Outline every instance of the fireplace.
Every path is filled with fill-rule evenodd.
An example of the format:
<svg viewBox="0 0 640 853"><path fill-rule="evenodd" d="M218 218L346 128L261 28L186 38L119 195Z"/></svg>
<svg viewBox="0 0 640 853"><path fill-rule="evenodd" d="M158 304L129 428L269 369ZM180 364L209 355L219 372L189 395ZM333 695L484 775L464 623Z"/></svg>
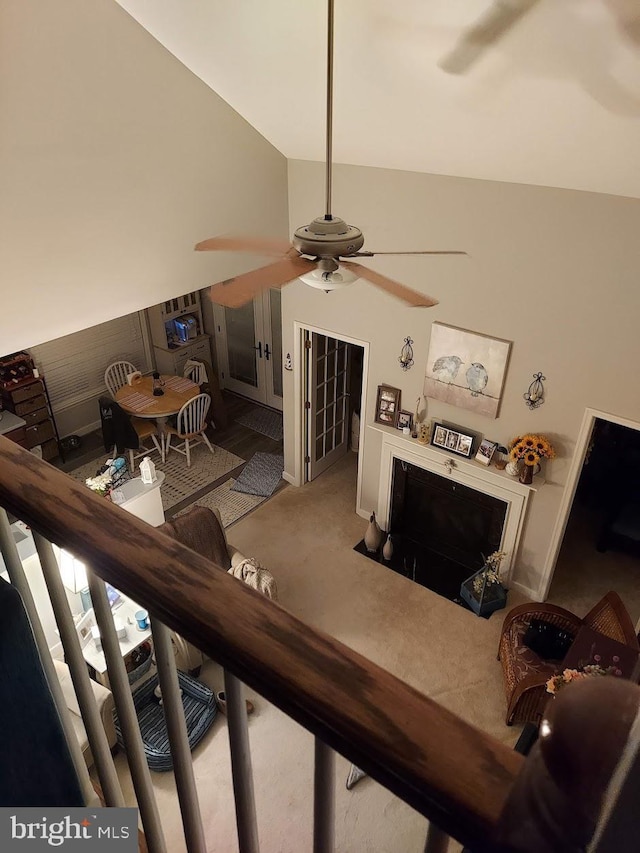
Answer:
<svg viewBox="0 0 640 853"><path fill-rule="evenodd" d="M395 554L390 567L450 598L455 598L463 581L483 565L484 558L500 548L508 505L502 500L400 459L394 458L392 480L391 509L388 529L392 534Z"/></svg>
<svg viewBox="0 0 640 853"><path fill-rule="evenodd" d="M509 585L524 521L528 501L535 490L500 471L460 457L453 458L443 450L429 446L423 446L391 429L379 428L382 435L382 445L377 516L381 526L392 534L394 553L390 568L454 600L457 596L461 583L481 567L484 557L499 549L507 552L502 564L504 581Z"/></svg>

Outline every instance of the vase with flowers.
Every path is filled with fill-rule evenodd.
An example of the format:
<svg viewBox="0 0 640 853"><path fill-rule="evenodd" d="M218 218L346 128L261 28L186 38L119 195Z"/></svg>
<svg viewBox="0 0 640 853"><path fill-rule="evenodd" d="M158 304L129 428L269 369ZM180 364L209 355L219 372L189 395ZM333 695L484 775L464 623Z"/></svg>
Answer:
<svg viewBox="0 0 640 853"><path fill-rule="evenodd" d="M509 445L509 455L512 463L516 464L523 463L518 480L524 484L531 485L535 473L540 470L540 459L553 459L556 454L550 442L545 436L536 434L527 434L514 438Z"/></svg>

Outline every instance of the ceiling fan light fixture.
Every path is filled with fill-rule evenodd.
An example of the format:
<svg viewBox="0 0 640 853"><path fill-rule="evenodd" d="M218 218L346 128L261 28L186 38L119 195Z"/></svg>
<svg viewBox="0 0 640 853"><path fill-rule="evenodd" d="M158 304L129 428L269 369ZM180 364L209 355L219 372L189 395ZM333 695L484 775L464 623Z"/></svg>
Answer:
<svg viewBox="0 0 640 853"><path fill-rule="evenodd" d="M298 277L305 284L318 289L326 291L338 290L351 284L357 280L358 276L351 271L340 265L337 270L330 272L319 269L315 269Z"/></svg>

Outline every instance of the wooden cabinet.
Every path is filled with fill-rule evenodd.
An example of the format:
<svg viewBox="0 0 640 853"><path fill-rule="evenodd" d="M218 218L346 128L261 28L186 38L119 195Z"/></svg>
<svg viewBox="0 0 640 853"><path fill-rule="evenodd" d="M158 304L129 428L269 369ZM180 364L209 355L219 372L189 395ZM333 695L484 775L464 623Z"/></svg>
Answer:
<svg viewBox="0 0 640 853"><path fill-rule="evenodd" d="M33 375L33 364L26 352L0 359L0 365L3 369L3 377L0 383L0 392L3 408L17 416L24 425L5 435L48 461L59 455L56 427L49 401L45 382L43 377ZM24 365L29 365L29 372L16 373L14 366L20 368Z"/></svg>
<svg viewBox="0 0 640 853"><path fill-rule="evenodd" d="M160 373L182 375L185 363L189 359L205 360L210 363L211 359L210 335L201 335L197 339L179 347L171 349L164 347L154 347L154 352L157 369Z"/></svg>
<svg viewBox="0 0 640 853"><path fill-rule="evenodd" d="M194 291L161 303L146 310L154 349L155 368L161 373L181 375L186 361L190 359L203 359L209 363L211 362L211 351L210 336L203 333L203 321L199 291ZM195 318L195 337L185 342L179 342L172 322L187 315Z"/></svg>

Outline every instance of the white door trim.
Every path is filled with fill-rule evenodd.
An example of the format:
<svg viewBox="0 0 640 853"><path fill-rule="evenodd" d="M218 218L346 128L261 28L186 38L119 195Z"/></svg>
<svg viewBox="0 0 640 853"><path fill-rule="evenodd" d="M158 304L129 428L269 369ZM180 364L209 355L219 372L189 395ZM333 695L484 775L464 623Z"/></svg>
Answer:
<svg viewBox="0 0 640 853"><path fill-rule="evenodd" d="M294 469L293 476L284 478L298 487L304 483L304 450L305 442L303 413L305 400L304 391L304 360L303 341L305 332L312 332L362 347L363 355L362 387L360 413L361 422L357 480L356 511L360 508L363 472L363 449L364 439L363 416L367 409L368 369L369 363L369 343L325 328L313 326L294 320L293 362L294 408Z"/></svg>
<svg viewBox="0 0 640 853"><path fill-rule="evenodd" d="M552 535L543 570L539 591L541 600L546 600L548 595L560 550L586 455L590 439L597 419L604 420L640 431L640 423L629 419L587 407L584 414L582 424L576 442L576 446Z"/></svg>

